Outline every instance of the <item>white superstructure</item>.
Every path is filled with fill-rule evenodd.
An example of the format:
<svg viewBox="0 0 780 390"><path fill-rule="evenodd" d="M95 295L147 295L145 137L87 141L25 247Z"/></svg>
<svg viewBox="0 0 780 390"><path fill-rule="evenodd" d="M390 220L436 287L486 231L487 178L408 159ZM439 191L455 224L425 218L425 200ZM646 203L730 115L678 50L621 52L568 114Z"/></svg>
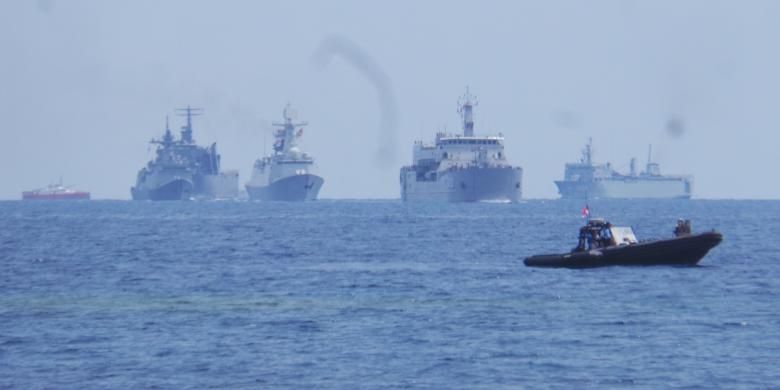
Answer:
<svg viewBox="0 0 780 390"><path fill-rule="evenodd" d="M465 201L518 201L521 196L522 168L513 166L508 163L504 149L504 137L500 134L496 136L478 136L474 134L473 108L476 104L476 99L466 91L459 104L459 111L463 120L463 135L437 133L434 144L428 144L418 141L413 144L413 165L402 167L400 175L402 201L426 200Z"/></svg>

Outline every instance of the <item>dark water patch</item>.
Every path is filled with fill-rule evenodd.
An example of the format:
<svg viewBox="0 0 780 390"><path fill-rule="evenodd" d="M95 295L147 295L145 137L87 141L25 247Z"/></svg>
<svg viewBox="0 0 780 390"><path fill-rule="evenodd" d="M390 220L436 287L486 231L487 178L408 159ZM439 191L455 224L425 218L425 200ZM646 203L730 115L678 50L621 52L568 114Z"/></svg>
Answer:
<svg viewBox="0 0 780 390"><path fill-rule="evenodd" d="M19 345L31 342L33 341L30 337L30 339L22 337L5 336L1 336L3 337L0 337L0 345L5 346L12 346Z"/></svg>
<svg viewBox="0 0 780 390"><path fill-rule="evenodd" d="M111 341L111 338L91 335L83 335L68 340L64 343L69 344L84 344L99 343Z"/></svg>
<svg viewBox="0 0 780 390"><path fill-rule="evenodd" d="M319 332L322 330L318 322L310 320L277 320L273 321L260 322L259 326L268 327L275 329L282 330L290 330L302 332Z"/></svg>
<svg viewBox="0 0 780 390"><path fill-rule="evenodd" d="M79 348L68 347L66 348L59 348L51 352L51 353L55 354L66 355L74 355L79 354L82 350Z"/></svg>

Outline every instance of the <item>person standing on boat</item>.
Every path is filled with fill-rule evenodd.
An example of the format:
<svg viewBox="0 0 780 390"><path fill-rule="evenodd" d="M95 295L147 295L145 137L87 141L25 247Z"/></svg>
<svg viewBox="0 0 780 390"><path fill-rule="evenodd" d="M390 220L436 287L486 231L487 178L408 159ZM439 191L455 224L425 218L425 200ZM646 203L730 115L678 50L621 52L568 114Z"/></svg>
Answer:
<svg viewBox="0 0 780 390"><path fill-rule="evenodd" d="M677 225L674 231L674 235L677 237L687 236L691 234L691 229L690 220L685 220L681 218L677 220Z"/></svg>
<svg viewBox="0 0 780 390"><path fill-rule="evenodd" d="M592 235L590 230L588 226L584 226L580 228L578 238L578 245L573 250L573 252L581 252L591 248L592 242Z"/></svg>
<svg viewBox="0 0 780 390"><path fill-rule="evenodd" d="M611 245L612 241L612 236L610 228L612 227L611 223L607 222L601 229L599 232L599 242L601 247L607 247Z"/></svg>

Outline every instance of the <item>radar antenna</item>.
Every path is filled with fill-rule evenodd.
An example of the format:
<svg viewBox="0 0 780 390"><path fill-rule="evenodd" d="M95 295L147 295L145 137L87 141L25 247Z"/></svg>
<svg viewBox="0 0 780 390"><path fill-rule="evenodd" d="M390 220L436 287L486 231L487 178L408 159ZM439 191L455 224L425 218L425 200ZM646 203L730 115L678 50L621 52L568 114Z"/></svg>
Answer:
<svg viewBox="0 0 780 390"><path fill-rule="evenodd" d="M293 123L293 111L289 102L285 107L283 113L284 123L272 122L272 126L281 127L274 132L274 136L276 140L274 144L274 151L278 153L284 153L295 145L297 136L296 137L295 128L308 125L308 122L301 122Z"/></svg>
<svg viewBox="0 0 780 390"><path fill-rule="evenodd" d="M203 115L203 108L193 108L188 105L186 108L175 109L177 116L185 116L187 119L187 124L181 128L181 139L182 143L190 144L194 142L192 135L192 116L198 116Z"/></svg>
<svg viewBox="0 0 780 390"><path fill-rule="evenodd" d="M299 126L303 126L308 125L308 122L293 123L294 115L293 110L290 103L288 103L283 110L283 116L284 122L280 123L276 122L272 123L274 126L286 128L288 126L296 127Z"/></svg>

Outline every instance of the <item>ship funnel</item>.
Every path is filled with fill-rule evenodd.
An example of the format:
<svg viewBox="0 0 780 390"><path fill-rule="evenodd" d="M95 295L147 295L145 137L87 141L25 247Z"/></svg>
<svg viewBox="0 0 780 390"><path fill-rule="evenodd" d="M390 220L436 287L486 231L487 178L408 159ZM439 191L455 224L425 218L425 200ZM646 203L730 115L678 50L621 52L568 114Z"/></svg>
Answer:
<svg viewBox="0 0 780 390"><path fill-rule="evenodd" d="M463 126L464 136L469 137L474 136L474 128L473 107L477 105L476 97L470 94L468 87L467 86L466 92L460 99L458 103L458 111L461 115L463 120Z"/></svg>

